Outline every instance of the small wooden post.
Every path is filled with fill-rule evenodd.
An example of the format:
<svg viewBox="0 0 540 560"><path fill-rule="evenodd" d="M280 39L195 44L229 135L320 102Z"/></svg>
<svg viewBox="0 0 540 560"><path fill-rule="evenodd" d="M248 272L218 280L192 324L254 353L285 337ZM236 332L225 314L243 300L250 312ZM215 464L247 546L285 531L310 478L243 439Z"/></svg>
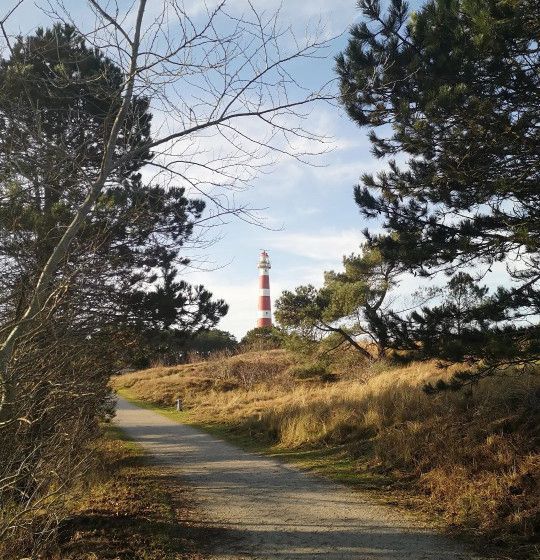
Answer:
<svg viewBox="0 0 540 560"><path fill-rule="evenodd" d="M182 400L179 398L177 398L176 401L176 409L177 411L181 411L183 408L182 404Z"/></svg>

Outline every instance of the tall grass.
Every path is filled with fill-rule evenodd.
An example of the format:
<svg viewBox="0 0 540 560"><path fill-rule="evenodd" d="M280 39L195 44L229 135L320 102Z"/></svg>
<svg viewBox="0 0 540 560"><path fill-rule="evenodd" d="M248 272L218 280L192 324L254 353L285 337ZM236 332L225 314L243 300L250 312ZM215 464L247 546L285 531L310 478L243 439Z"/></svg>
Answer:
<svg viewBox="0 0 540 560"><path fill-rule="evenodd" d="M386 475L401 487L420 498L423 507L438 513L448 524L500 539L530 542L539 531L540 511L538 437L540 433L540 376L522 372L486 379L470 389L429 395L422 390L425 384L453 374L439 369L432 362L380 371L380 365L364 366L363 372L350 372L332 383L325 382L318 367L299 368L314 374L298 375L299 367L282 350L236 356L228 361L141 372L116 378L116 387L128 388L136 398L160 404L172 404L174 398L182 397L196 420L224 425L283 449L313 449L341 445L350 458Z"/></svg>

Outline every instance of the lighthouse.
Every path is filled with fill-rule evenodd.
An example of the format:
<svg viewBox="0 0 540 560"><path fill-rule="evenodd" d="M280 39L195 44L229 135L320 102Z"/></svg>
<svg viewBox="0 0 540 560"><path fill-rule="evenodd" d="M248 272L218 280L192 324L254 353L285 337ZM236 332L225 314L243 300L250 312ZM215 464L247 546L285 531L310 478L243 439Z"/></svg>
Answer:
<svg viewBox="0 0 540 560"><path fill-rule="evenodd" d="M272 322L270 292L269 271L271 267L268 253L264 250L263 250L260 255L258 266L259 272L259 287L258 310L258 314L257 327L272 327Z"/></svg>

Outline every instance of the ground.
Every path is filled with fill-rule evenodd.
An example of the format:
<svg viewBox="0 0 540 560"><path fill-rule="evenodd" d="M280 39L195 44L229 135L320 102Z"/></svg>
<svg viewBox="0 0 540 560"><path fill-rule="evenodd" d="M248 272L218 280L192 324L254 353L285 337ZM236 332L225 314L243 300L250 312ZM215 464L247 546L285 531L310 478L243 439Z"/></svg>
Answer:
<svg viewBox="0 0 540 560"><path fill-rule="evenodd" d="M538 451L540 378L536 370L510 370L462 390L426 394L424 386L450 376L458 365L442 369L437 362L402 364L380 361L370 363L345 354L332 362L331 379L321 365L284 350L253 351L229 357L223 356L206 361L170 367L157 367L112 378L116 391L146 407L168 414L172 419L193 425L247 449L285 460L334 480L359 488L425 515L452 533L476 542L481 550L495 545L503 558L527 559L539 557L540 501L540 455ZM185 410L178 414L172 408L179 397Z"/></svg>

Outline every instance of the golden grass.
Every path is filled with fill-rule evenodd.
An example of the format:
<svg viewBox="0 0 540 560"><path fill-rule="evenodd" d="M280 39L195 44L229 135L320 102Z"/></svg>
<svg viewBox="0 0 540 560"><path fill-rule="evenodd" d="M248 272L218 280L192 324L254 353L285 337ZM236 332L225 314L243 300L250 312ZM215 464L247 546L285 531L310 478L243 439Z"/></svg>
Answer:
<svg viewBox="0 0 540 560"><path fill-rule="evenodd" d="M421 389L425 384L451 375L452 370L441 370L433 363L412 364L406 367L384 369L380 364L365 365L361 371L352 370L331 384L317 377L305 379L294 375L297 367L286 352L274 350L237 356L221 361L143 371L115 378L114 385L140 400L168 406L181 397L193 421L224 426L280 449L297 450L343 446L354 468L355 462L394 481L394 487L405 488L421 507L440 516L448 525L515 545L512 551L532 551L540 522L540 457L537 446L540 433L540 376L520 373L486 379L469 390L428 395Z"/></svg>

